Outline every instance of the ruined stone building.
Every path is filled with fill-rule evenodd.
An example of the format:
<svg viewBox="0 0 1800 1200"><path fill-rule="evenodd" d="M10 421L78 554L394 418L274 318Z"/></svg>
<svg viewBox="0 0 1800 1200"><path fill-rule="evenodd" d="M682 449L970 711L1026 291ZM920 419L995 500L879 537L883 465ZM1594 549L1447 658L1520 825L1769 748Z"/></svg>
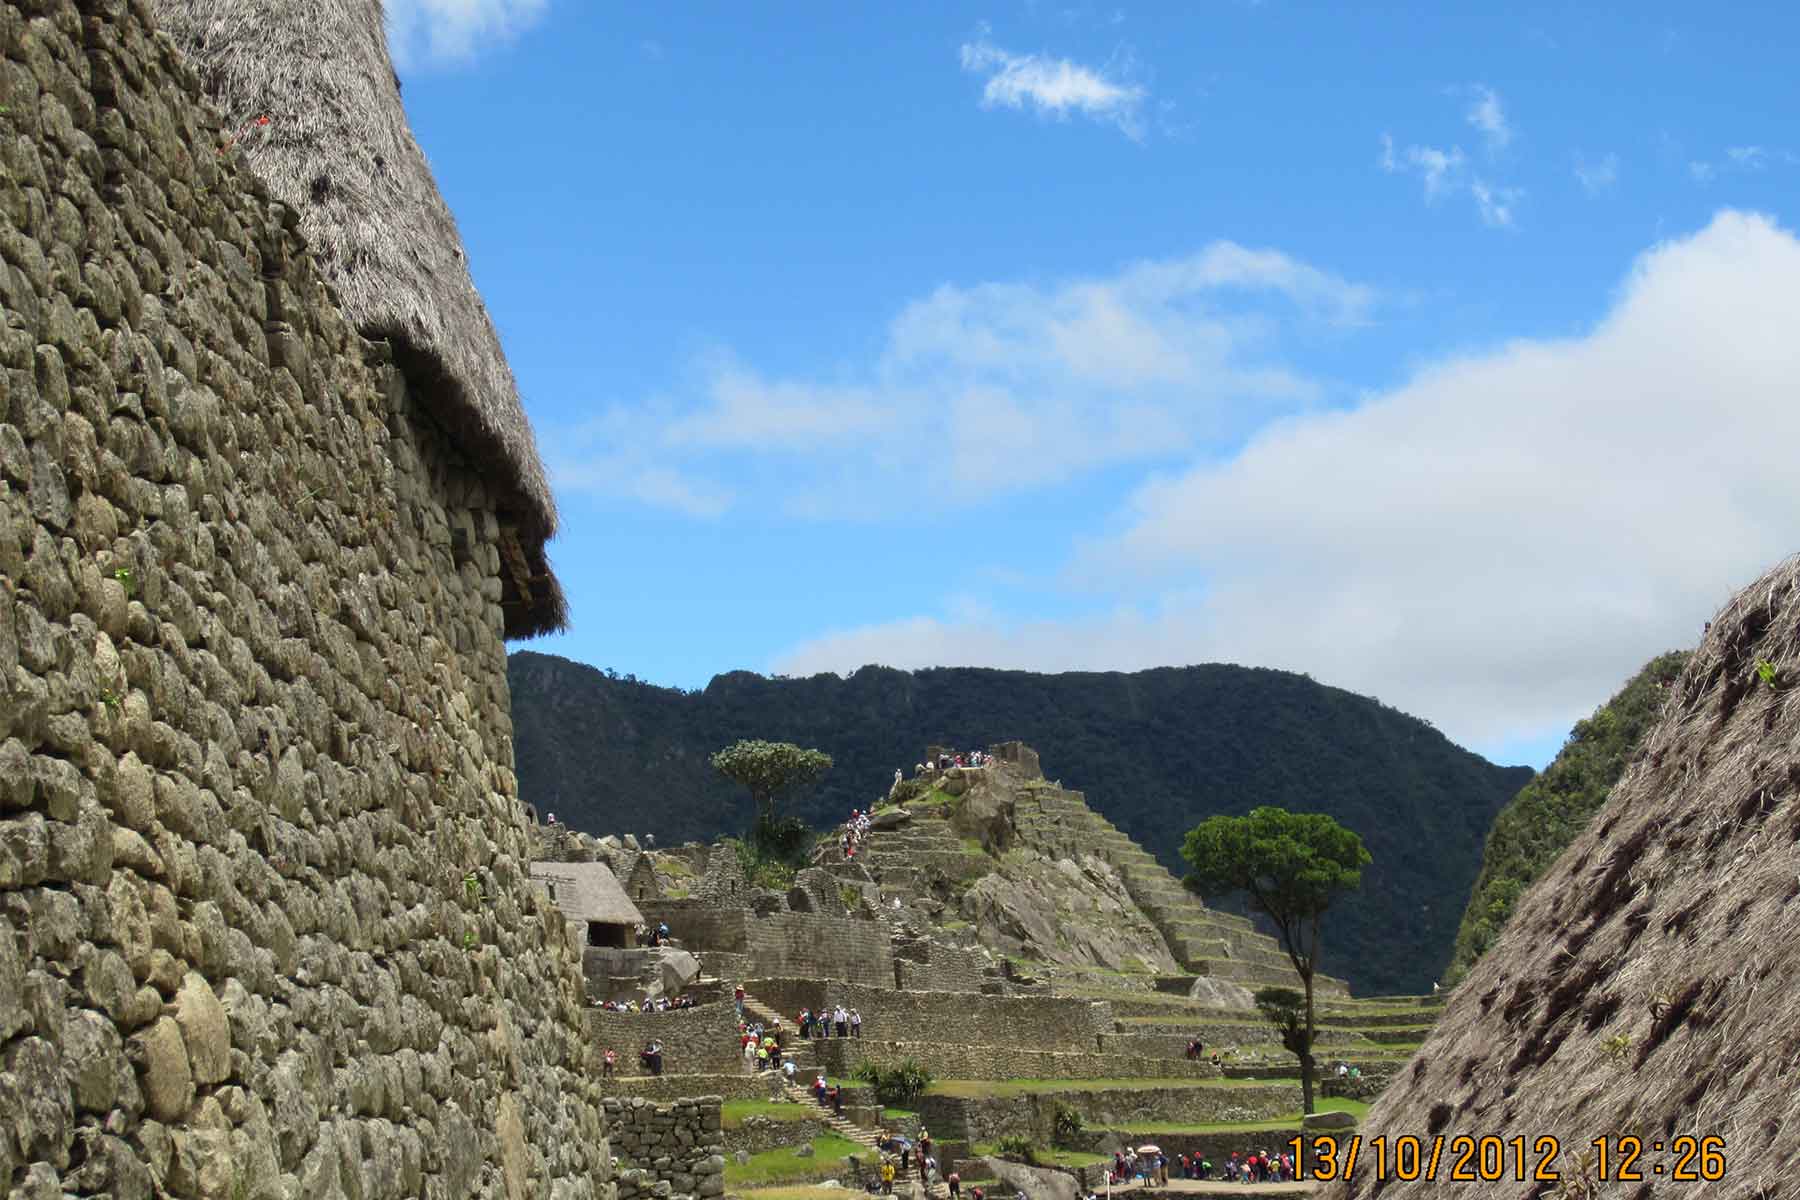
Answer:
<svg viewBox="0 0 1800 1200"><path fill-rule="evenodd" d="M23 1197L586 1197L610 1194L603 1111L583 1030L579 940L529 877L528 829L516 793L503 641L559 626L564 606L543 551L556 517L511 375L466 269L455 228L406 125L376 0L256 4L218 0L0 0L0 1191Z"/></svg>

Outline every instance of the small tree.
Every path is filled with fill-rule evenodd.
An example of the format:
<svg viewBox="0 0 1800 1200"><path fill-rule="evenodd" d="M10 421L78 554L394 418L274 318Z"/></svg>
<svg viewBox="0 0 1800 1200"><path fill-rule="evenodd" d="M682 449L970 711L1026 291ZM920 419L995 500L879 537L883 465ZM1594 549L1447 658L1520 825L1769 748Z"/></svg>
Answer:
<svg viewBox="0 0 1800 1200"><path fill-rule="evenodd" d="M756 810L752 841L760 851L791 852L804 838L805 826L797 821L779 822L776 816L776 799L783 793L821 778L834 764L829 754L788 743L757 740L742 740L713 754L710 762L719 773L750 790Z"/></svg>
<svg viewBox="0 0 1800 1200"><path fill-rule="evenodd" d="M1325 814L1292 813L1276 807L1261 807L1242 817L1219 815L1208 818L1187 834L1181 853L1193 868L1183 884L1203 897L1245 892L1253 909L1268 916L1276 926L1279 939L1303 984L1303 1027L1298 1010L1294 1012L1294 1045L1289 1044L1284 1031L1283 1043L1300 1058L1304 1112L1314 1112L1314 1063L1311 1051L1315 1036L1314 979L1318 959L1321 917L1339 892L1360 886L1362 868L1372 860L1359 836Z"/></svg>
<svg viewBox="0 0 1800 1200"><path fill-rule="evenodd" d="M1254 994L1254 1003L1261 1014L1277 1031L1281 1045L1303 1062L1311 1058L1312 1032L1307 1026L1305 1015L1305 998L1300 992L1290 988L1277 986L1260 989Z"/></svg>

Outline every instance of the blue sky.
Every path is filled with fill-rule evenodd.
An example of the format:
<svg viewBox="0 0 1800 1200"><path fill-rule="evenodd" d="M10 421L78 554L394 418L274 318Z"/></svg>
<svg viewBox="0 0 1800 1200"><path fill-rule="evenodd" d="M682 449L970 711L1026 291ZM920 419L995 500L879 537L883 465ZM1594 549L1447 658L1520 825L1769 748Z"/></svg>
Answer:
<svg viewBox="0 0 1800 1200"><path fill-rule="evenodd" d="M726 670L849 671L865 662L1099 669L1222 660L1297 669L1429 718L1462 743L1503 761L1546 762L1570 727L1654 653L1689 644L1728 594L1792 549L1800 246L1788 231L1800 168L1795 12L1787 6L1366 5L1218 2L1155 6L617 6L558 0L389 0L391 30L410 117L459 223L554 479L564 524L551 556L573 604L574 629L533 647L685 688Z"/></svg>

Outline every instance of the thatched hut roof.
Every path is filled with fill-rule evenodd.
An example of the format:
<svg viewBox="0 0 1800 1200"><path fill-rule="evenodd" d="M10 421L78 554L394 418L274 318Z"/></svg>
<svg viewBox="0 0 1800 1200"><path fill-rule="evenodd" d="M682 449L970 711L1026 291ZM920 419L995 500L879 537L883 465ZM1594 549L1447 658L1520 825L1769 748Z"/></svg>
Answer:
<svg viewBox="0 0 1800 1200"><path fill-rule="evenodd" d="M243 132L233 146L279 198L299 212L301 231L350 320L368 337L389 340L411 387L509 501L502 510L506 631L510 637L546 632L566 624L566 605L543 550L557 523L552 495L498 335L470 276L458 230L407 122L389 52L380 0L152 0L158 21L190 58L231 130Z"/></svg>
<svg viewBox="0 0 1800 1200"><path fill-rule="evenodd" d="M634 926L643 923L642 915L606 864L594 862L534 862L530 869L531 878L548 886L553 901L566 916L579 921Z"/></svg>
<svg viewBox="0 0 1800 1200"><path fill-rule="evenodd" d="M1523 896L1499 938L1456 990L1436 1028L1362 1123L1363 1144L1378 1136L1451 1136L1560 1137L1559 1184L1514 1183L1510 1159L1503 1183L1375 1182L1367 1152L1351 1181L1322 1190L1321 1197L1524 1196L1634 1197L1794 1195L1800 1162L1800 1023L1795 1020L1800 984L1800 635L1800 560L1789 560L1741 592L1721 610L1669 693L1656 726L1588 828ZM1723 1138L1728 1171L1719 1185L1672 1182L1672 1138ZM1593 1138L1642 1137L1641 1182L1618 1180L1616 1141L1602 1182Z"/></svg>

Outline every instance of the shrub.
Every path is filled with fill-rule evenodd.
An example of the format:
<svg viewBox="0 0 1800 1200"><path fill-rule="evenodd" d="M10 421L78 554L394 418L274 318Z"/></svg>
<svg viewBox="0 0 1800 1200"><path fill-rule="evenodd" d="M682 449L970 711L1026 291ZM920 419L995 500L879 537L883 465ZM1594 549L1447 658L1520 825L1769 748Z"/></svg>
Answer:
<svg viewBox="0 0 1800 1200"><path fill-rule="evenodd" d="M921 798L932 789L925 779L915 776L904 780L894 789L889 799L882 807L904 804Z"/></svg>
<svg viewBox="0 0 1800 1200"><path fill-rule="evenodd" d="M1039 1153L1037 1145L1027 1136L1012 1135L1000 1138L996 1144L999 1153L1002 1157L1016 1159L1030 1165L1037 1165L1039 1161Z"/></svg>
<svg viewBox="0 0 1800 1200"><path fill-rule="evenodd" d="M1072 1145L1082 1132L1084 1127L1083 1119L1079 1111L1065 1104L1058 1103L1056 1107L1053 1120L1053 1145L1064 1148L1077 1148Z"/></svg>
<svg viewBox="0 0 1800 1200"><path fill-rule="evenodd" d="M880 1103L886 1106L903 1107L915 1100L930 1086L932 1079L931 1073L915 1060L909 1057L896 1064L890 1065L866 1061L857 1068L856 1077L872 1086Z"/></svg>

